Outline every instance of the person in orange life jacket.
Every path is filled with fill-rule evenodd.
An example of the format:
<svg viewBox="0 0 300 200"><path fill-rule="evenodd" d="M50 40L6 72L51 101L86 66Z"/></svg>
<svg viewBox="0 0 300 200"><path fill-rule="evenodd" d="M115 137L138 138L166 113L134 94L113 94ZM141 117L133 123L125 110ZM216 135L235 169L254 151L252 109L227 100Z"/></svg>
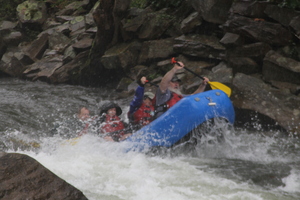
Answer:
<svg viewBox="0 0 300 200"><path fill-rule="evenodd" d="M184 97L180 91L180 85L181 80L176 76L176 72L184 67L184 64L181 62L176 62L179 64L174 64L174 66L171 70L166 73L162 79L156 92L155 112L155 118L157 118L162 115L165 111L177 103L180 99ZM210 80L204 76L204 79L197 89L193 94L196 94L204 91L208 81Z"/></svg>
<svg viewBox="0 0 300 200"><path fill-rule="evenodd" d="M137 82L139 85L135 91L135 95L132 101L131 101L129 110L128 115L129 120L134 130L138 129L145 125L149 124L152 120L154 113L154 106L152 105L152 101L154 97L154 93L148 92L144 93L144 86L147 80L145 76L144 76L139 80Z"/></svg>
<svg viewBox="0 0 300 200"><path fill-rule="evenodd" d="M125 134L124 129L125 129L125 125L121 119L118 117L122 114L122 110L117 104L110 102L108 102L102 106L102 108L100 112L100 124L101 122L100 129L100 133L103 134L107 134L105 135L104 135L104 139L108 141L120 141L125 139L132 134L130 133Z"/></svg>

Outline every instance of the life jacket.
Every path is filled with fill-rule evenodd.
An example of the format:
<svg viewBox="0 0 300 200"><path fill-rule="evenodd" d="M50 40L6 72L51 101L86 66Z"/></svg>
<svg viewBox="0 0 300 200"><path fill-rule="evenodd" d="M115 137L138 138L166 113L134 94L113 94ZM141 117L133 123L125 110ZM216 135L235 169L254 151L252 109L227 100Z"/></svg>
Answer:
<svg viewBox="0 0 300 200"><path fill-rule="evenodd" d="M158 113L167 111L169 108L173 106L179 101L183 98L183 96L178 94L174 92L171 92L171 96L169 100L162 104L158 105L155 106L155 116Z"/></svg>
<svg viewBox="0 0 300 200"><path fill-rule="evenodd" d="M146 125L150 123L153 119L152 119L154 115L154 107L152 105L148 106L143 103L138 110L135 111L133 115L134 123L137 124Z"/></svg>
<svg viewBox="0 0 300 200"><path fill-rule="evenodd" d="M166 103L168 108L169 108L173 106L180 100L184 97L183 96L173 92L171 93L171 97Z"/></svg>
<svg viewBox="0 0 300 200"><path fill-rule="evenodd" d="M124 128L124 123L122 122L118 116L111 117L108 115L106 115L106 119L103 123L103 126L101 128L101 132L104 133L110 133L115 131L123 130L125 127ZM121 131L120 134L120 135L124 135L125 134Z"/></svg>
<svg viewBox="0 0 300 200"><path fill-rule="evenodd" d="M78 133L78 136L81 136L88 133L88 129L90 124L89 123L85 123L83 130Z"/></svg>

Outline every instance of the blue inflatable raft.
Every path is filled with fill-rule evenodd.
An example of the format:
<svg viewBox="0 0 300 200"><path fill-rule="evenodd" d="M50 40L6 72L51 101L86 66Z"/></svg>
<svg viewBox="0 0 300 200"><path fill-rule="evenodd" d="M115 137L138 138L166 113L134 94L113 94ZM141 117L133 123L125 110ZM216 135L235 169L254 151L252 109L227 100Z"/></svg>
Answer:
<svg viewBox="0 0 300 200"><path fill-rule="evenodd" d="M157 119L142 128L129 137L124 141L128 149L125 151L144 151L154 147L170 147L181 139L191 131L204 122L213 118L225 118L229 123L233 124L235 119L234 109L230 99L222 90L211 90L209 91L185 97Z"/></svg>

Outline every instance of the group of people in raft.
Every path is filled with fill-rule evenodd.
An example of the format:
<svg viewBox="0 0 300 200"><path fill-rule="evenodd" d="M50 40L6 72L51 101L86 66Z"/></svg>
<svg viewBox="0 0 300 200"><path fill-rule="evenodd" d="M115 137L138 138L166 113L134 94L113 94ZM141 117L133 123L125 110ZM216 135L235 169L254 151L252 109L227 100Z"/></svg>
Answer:
<svg viewBox="0 0 300 200"><path fill-rule="evenodd" d="M181 99L184 97L180 91L180 84L181 80L176 76L176 72L184 67L183 62L177 62L170 71L167 72L162 79L159 85L155 95L150 92L144 92L144 87L147 81L146 77L144 76L137 80L138 85L133 100L131 101L129 111L127 115L129 120L129 128L127 128L124 122L119 117L122 113L122 109L116 103L110 102L103 105L99 117L98 122L100 122L100 134L102 134L104 139L110 141L121 141L133 134L131 133L146 125L163 114L168 109L177 103ZM78 111L77 116L85 125L84 129L78 134L80 136L86 134L88 131L90 115L88 108L83 107ZM204 76L204 79L197 89L193 94L196 94L204 91L209 79Z"/></svg>

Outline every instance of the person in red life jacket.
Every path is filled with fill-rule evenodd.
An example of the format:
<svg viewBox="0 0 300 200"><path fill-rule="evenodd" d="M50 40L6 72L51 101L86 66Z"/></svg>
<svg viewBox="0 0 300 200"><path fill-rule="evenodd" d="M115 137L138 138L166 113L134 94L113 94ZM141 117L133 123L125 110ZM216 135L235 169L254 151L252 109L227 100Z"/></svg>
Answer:
<svg viewBox="0 0 300 200"><path fill-rule="evenodd" d="M177 62L171 70L166 73L162 79L156 92L155 105L155 118L157 118L162 115L165 111L174 105L185 96L180 92L180 84L181 80L176 76L176 72L184 67L184 64L181 62ZM204 91L208 81L210 80L204 76L204 79L197 89L193 94L196 94Z"/></svg>
<svg viewBox="0 0 300 200"><path fill-rule="evenodd" d="M130 137L131 133L125 133L124 128L125 130L125 125L123 121L118 117L122 114L122 110L117 104L110 102L108 102L102 106L102 108L100 112L100 132L101 134L105 134L103 139L110 141L120 141L126 139L129 135Z"/></svg>
<svg viewBox="0 0 300 200"><path fill-rule="evenodd" d="M129 110L128 115L129 120L134 130L138 129L145 125L149 124L153 119L154 113L154 106L152 105L152 101L155 95L151 92L145 92L144 94L144 86L147 80L145 76L144 76L137 82L139 85L135 91L135 95L132 101L131 101Z"/></svg>

